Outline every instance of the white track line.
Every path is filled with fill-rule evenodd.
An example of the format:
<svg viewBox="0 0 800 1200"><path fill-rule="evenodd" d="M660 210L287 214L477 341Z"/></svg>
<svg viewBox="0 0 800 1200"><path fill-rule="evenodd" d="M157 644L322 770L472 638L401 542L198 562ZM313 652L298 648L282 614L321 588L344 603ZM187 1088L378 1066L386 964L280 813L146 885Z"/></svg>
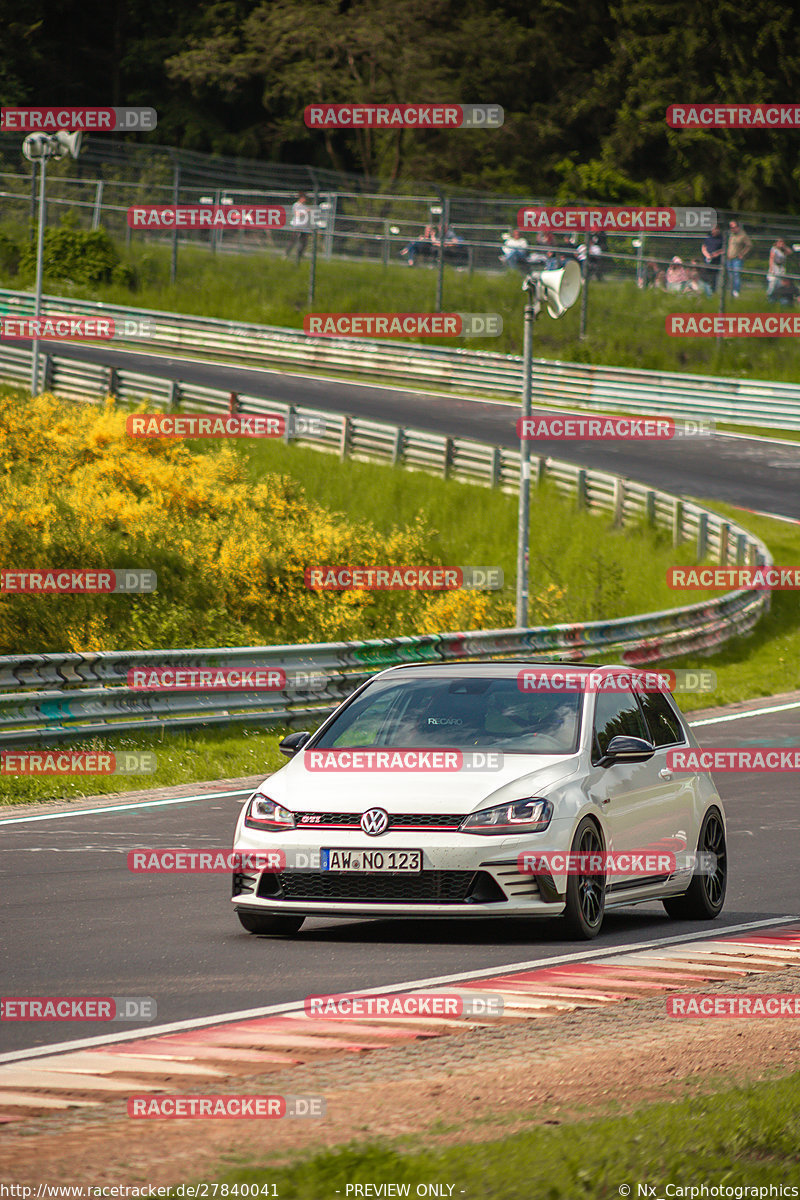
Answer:
<svg viewBox="0 0 800 1200"><path fill-rule="evenodd" d="M566 963L581 962L596 959L607 960L623 954L644 951L656 947L712 940L738 933L790 924L800 920L798 915L768 918L732 926L718 927L713 933L707 929L697 933L660 938L613 947L537 959L446 975L348 992L352 996L392 994L480 978L491 979L500 975L550 967ZM46 1045L0 1054L0 1065L81 1049L150 1038L223 1024L287 1013L304 1011L303 1001L296 1001L178 1021L150 1028L142 1027L129 1031Z"/></svg>
<svg viewBox="0 0 800 1200"><path fill-rule="evenodd" d="M0 820L0 825L19 823L25 823L100 814L108 812L128 811L141 808L182 804L212 799L241 795L252 795L254 788L214 793L152 801L142 801L125 804L111 805L86 809L77 809L71 811L5 819Z"/></svg>
<svg viewBox="0 0 800 1200"><path fill-rule="evenodd" d="M768 715L800 708L800 700L784 704L749 710L744 712L704 719L689 723L691 728L693 728L739 720L762 715Z"/></svg>

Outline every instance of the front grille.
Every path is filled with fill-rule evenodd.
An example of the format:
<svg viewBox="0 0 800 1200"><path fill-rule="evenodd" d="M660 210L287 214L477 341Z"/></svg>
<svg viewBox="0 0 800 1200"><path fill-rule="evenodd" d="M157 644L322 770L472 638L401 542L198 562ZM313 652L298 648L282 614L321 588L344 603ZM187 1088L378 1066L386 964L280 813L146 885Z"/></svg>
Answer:
<svg viewBox="0 0 800 1200"><path fill-rule="evenodd" d="M476 903L505 900L505 896L487 873L467 870L429 870L417 874L353 873L289 871L262 877L258 892L259 896L296 901L370 902L407 904L440 903ZM281 890L276 898L275 885Z"/></svg>
<svg viewBox="0 0 800 1200"><path fill-rule="evenodd" d="M389 814L389 829L434 830L456 830L464 819L464 814L442 813L444 814ZM296 813L297 825L301 828L359 828L363 813L358 813ZM380 807L378 802L375 807Z"/></svg>

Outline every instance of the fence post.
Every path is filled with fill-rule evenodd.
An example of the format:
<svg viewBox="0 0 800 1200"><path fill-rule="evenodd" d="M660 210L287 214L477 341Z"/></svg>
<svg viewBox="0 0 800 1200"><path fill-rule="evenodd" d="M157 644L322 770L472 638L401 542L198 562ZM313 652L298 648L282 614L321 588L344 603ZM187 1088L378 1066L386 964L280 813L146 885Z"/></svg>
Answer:
<svg viewBox="0 0 800 1200"><path fill-rule="evenodd" d="M613 527L620 527L624 524L626 489L626 480L620 477L616 477L614 485L613 512Z"/></svg>
<svg viewBox="0 0 800 1200"><path fill-rule="evenodd" d="M535 480L537 488L540 487L545 480L547 469L547 458L543 456L537 456L536 461L535 476Z"/></svg>
<svg viewBox="0 0 800 1200"><path fill-rule="evenodd" d="M352 420L349 416L344 416L342 422L339 452L341 461L345 459L349 456L351 450L352 442L353 425Z"/></svg>
<svg viewBox="0 0 800 1200"><path fill-rule="evenodd" d="M585 468L578 469L576 480L576 504L579 509L583 509L587 507L587 472Z"/></svg>
<svg viewBox="0 0 800 1200"><path fill-rule="evenodd" d="M296 414L296 407L290 404L287 408L285 422L284 442L288 445L291 441Z"/></svg>
<svg viewBox="0 0 800 1200"><path fill-rule="evenodd" d="M391 452L391 466L401 465L404 448L405 440L405 430L400 426L395 429Z"/></svg>
<svg viewBox="0 0 800 1200"><path fill-rule="evenodd" d="M181 399L180 382L176 380L170 380L167 402L167 407L168 411L173 412L177 411L180 407Z"/></svg>
<svg viewBox="0 0 800 1200"><path fill-rule="evenodd" d="M100 222L104 184L103 179L98 179L96 186L95 197L91 228L94 232L99 228Z"/></svg>
<svg viewBox="0 0 800 1200"><path fill-rule="evenodd" d="M448 436L445 441L443 463L443 478L448 478L452 470L454 454L454 439Z"/></svg>
<svg viewBox="0 0 800 1200"><path fill-rule="evenodd" d="M106 389L106 395L117 396L119 388L119 379L118 370L114 367L107 368Z"/></svg>
<svg viewBox="0 0 800 1200"><path fill-rule="evenodd" d="M719 563L723 566L727 565L729 560L729 545L730 525L727 521L720 524L719 538L720 536L719 557Z"/></svg>
<svg viewBox="0 0 800 1200"><path fill-rule="evenodd" d="M646 522L649 526L653 526L656 521L656 492L652 489L647 489L645 496L645 518Z"/></svg>
<svg viewBox="0 0 800 1200"><path fill-rule="evenodd" d="M699 563L704 559L707 553L708 545L708 517L705 512L701 512L698 521L697 540L696 557Z"/></svg>
<svg viewBox="0 0 800 1200"><path fill-rule="evenodd" d="M741 565L746 562L748 537L743 533L737 534L736 543L736 565Z"/></svg>
<svg viewBox="0 0 800 1200"><path fill-rule="evenodd" d="M492 449L492 453L490 471L490 486L494 488L498 487L501 477L502 464L501 453L501 448L495 445Z"/></svg>
<svg viewBox="0 0 800 1200"><path fill-rule="evenodd" d="M682 533L684 505L682 499L676 498L673 513L673 524L672 539L674 547L678 547L683 540Z"/></svg>
<svg viewBox="0 0 800 1200"><path fill-rule="evenodd" d="M173 230L172 239L170 273L170 283L175 284L177 276L178 254L178 231L177 227ZM177 206L179 204L181 171L180 164L176 162L174 167L173 190L173 204Z"/></svg>

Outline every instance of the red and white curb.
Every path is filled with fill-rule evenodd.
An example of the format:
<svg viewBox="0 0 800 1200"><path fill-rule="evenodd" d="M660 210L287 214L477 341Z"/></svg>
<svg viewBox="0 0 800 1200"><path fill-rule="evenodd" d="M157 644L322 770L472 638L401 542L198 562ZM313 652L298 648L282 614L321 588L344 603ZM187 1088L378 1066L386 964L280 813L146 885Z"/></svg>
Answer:
<svg viewBox="0 0 800 1200"><path fill-rule="evenodd" d="M712 938L666 939L615 952L589 951L520 970L518 966L495 974L470 973L437 982L436 986L414 984L370 990L369 995L432 994L443 991L471 998L503 995L504 1016L487 1021L438 1017L333 1019L308 1017L300 1006L281 1006L284 1011L241 1019L209 1018L167 1026L142 1037L140 1032L3 1055L0 1064L0 1121L8 1124L28 1114L72 1107L97 1107L132 1094L161 1093L200 1087L205 1091L220 1081L243 1080L282 1068L316 1062L349 1053L363 1053L409 1041L453 1035L476 1026L546 1018L577 1009L605 1007L662 993L698 990L698 985L736 980L749 975L800 966L800 923L782 924L755 922Z"/></svg>

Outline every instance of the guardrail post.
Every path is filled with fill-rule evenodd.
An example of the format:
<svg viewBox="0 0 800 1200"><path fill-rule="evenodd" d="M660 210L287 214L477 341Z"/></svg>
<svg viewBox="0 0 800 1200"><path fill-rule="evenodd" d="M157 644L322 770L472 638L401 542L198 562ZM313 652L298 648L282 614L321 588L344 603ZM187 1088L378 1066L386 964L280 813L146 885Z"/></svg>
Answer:
<svg viewBox="0 0 800 1200"><path fill-rule="evenodd" d="M674 547L678 547L682 543L683 537L683 514L684 510L683 501L677 497L674 504L673 515L672 541Z"/></svg>
<svg viewBox="0 0 800 1200"><path fill-rule="evenodd" d="M42 387L44 392L49 392L51 389L54 370L54 358L50 355L44 354L41 359Z"/></svg>
<svg viewBox="0 0 800 1200"><path fill-rule="evenodd" d="M117 396L119 388L119 377L118 370L112 366L107 369L106 385L105 390L107 395Z"/></svg>
<svg viewBox="0 0 800 1200"><path fill-rule="evenodd" d="M343 460L349 456L352 444L353 426L352 419L348 416L343 416L342 422L339 451L340 459Z"/></svg>
<svg viewBox="0 0 800 1200"><path fill-rule="evenodd" d="M405 443L405 429L398 426L395 430L391 451L391 464L394 466L401 465Z"/></svg>
<svg viewBox="0 0 800 1200"><path fill-rule="evenodd" d="M626 480L620 477L616 477L614 485L613 510L613 527L620 527L624 524L625 510L626 486Z"/></svg>
<svg viewBox="0 0 800 1200"><path fill-rule="evenodd" d="M547 469L547 458L543 456L537 456L535 470L535 480L537 488L540 487L545 480Z"/></svg>
<svg viewBox="0 0 800 1200"><path fill-rule="evenodd" d="M727 565L729 560L729 545L730 525L727 521L720 524L720 532L719 563L723 566Z"/></svg>
<svg viewBox="0 0 800 1200"><path fill-rule="evenodd" d="M579 509L585 509L587 506L587 472L585 468L578 469L576 480L576 504Z"/></svg>
<svg viewBox="0 0 800 1200"><path fill-rule="evenodd" d="M708 548L708 515L704 512L700 512L698 523L697 538L696 557L698 561L702 561L706 556Z"/></svg>
<svg viewBox="0 0 800 1200"><path fill-rule="evenodd" d="M746 562L748 539L746 534L741 533L736 536L736 548L735 552L736 558L736 565L741 565Z"/></svg>
<svg viewBox="0 0 800 1200"><path fill-rule="evenodd" d="M653 526L656 522L656 492L652 489L647 489L645 496L645 520L648 525Z"/></svg>
<svg viewBox="0 0 800 1200"><path fill-rule="evenodd" d="M238 394L232 391L229 395L228 408L229 415L234 416L241 412Z"/></svg>
<svg viewBox="0 0 800 1200"><path fill-rule="evenodd" d="M501 479L502 465L501 448L495 445L492 449L492 454L490 466L490 486L494 488L498 487Z"/></svg>
<svg viewBox="0 0 800 1200"><path fill-rule="evenodd" d="M181 401L181 397L180 382L176 380L171 380L169 386L167 401L167 410L173 412L179 409Z"/></svg>
<svg viewBox="0 0 800 1200"><path fill-rule="evenodd" d="M285 420L285 430L283 440L287 446L291 441L296 415L296 407L290 404L287 408Z"/></svg>
<svg viewBox="0 0 800 1200"><path fill-rule="evenodd" d="M454 439L448 436L445 442L443 460L443 468L442 472L444 479L448 478L452 470L454 454Z"/></svg>

